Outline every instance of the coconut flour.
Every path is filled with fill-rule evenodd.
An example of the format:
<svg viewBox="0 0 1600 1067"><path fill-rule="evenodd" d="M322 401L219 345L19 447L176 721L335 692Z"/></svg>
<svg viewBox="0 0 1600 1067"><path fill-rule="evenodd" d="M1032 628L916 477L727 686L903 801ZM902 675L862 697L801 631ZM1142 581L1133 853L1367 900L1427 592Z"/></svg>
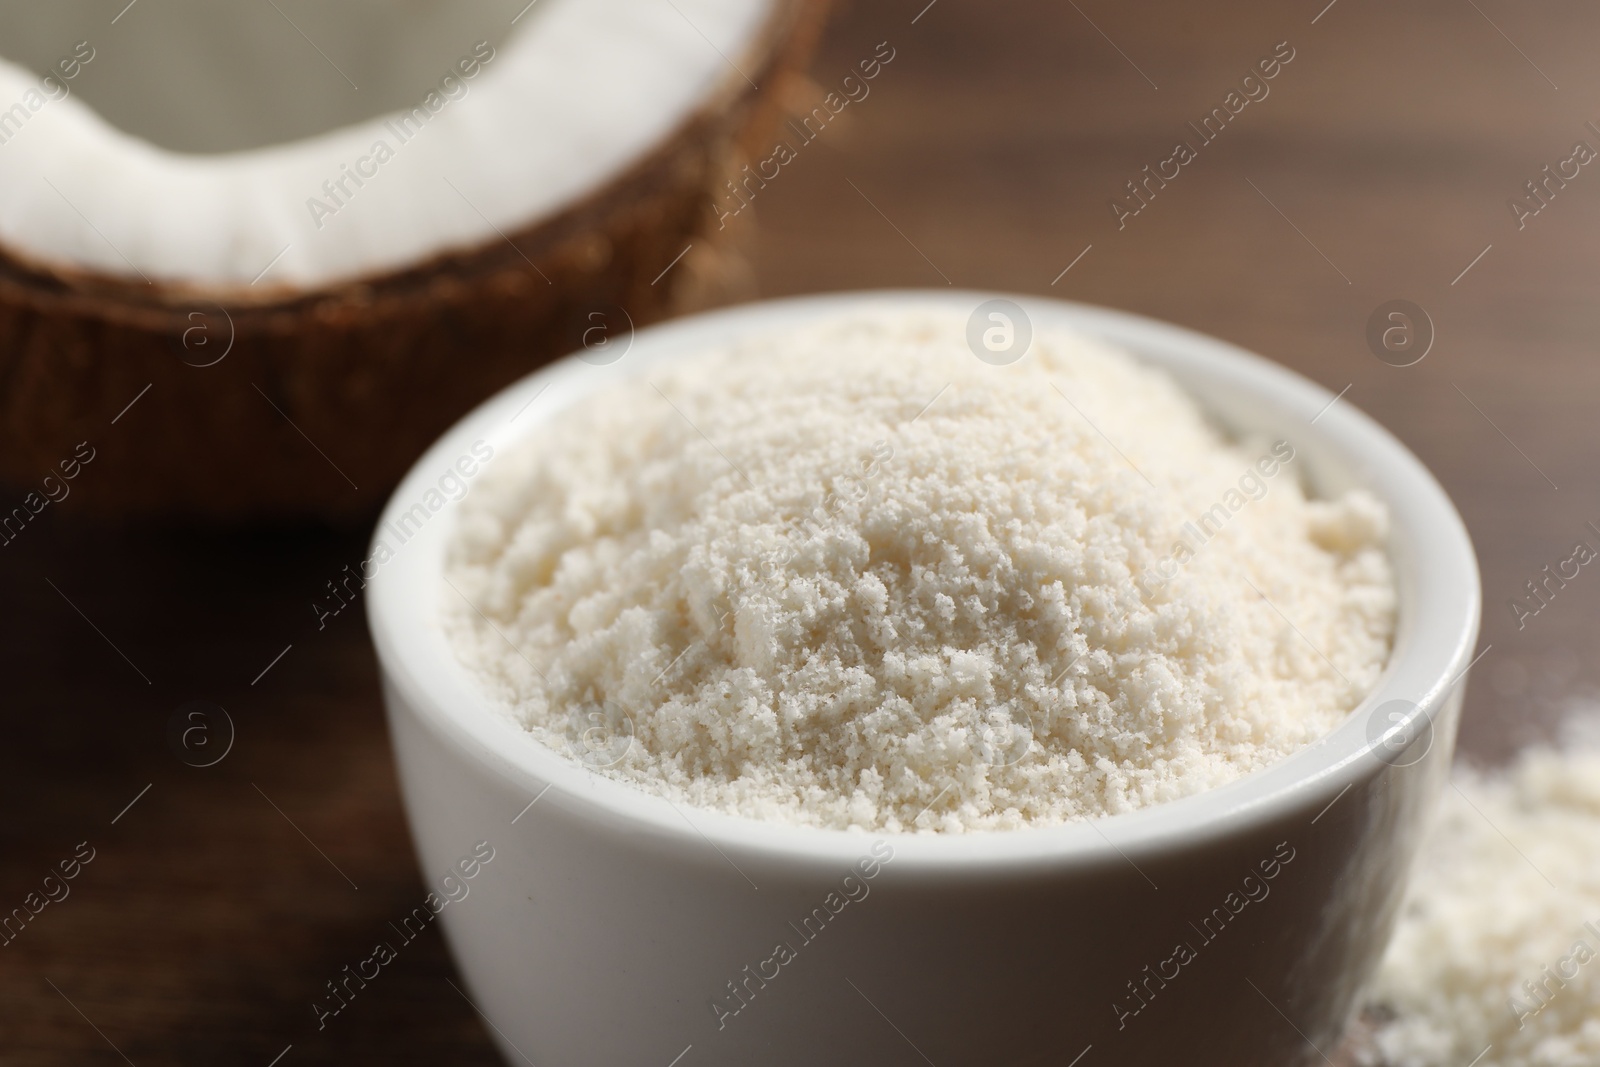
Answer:
<svg viewBox="0 0 1600 1067"><path fill-rule="evenodd" d="M1531 749L1506 771L1485 775L1457 769L1455 788L1445 791L1441 813L1421 854L1398 929L1369 998L1369 1009L1391 1020L1377 1029L1376 1042L1386 1064L1401 1067L1589 1067L1600 1064L1600 865L1600 738L1591 738L1565 750Z"/></svg>
<svg viewBox="0 0 1600 1067"><path fill-rule="evenodd" d="M1366 492L1308 501L1289 441L1228 441L1169 377L1087 338L1039 331L1026 358L1006 367L980 362L966 344L966 320L886 307L673 363L586 397L498 459L463 505L447 564L448 624L460 656L527 729L595 770L689 804L788 823L896 831L1018 828L1123 812L1214 788L1289 755L1337 726L1376 681L1390 647L1395 609L1383 507Z"/></svg>

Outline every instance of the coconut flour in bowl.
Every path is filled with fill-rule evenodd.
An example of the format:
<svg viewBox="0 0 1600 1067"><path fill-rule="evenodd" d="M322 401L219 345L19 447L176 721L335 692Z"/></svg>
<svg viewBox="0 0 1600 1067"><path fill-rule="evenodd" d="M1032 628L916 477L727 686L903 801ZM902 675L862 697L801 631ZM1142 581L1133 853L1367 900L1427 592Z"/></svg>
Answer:
<svg viewBox="0 0 1600 1067"><path fill-rule="evenodd" d="M1011 829L1121 813L1211 789L1282 759L1333 730L1376 684L1393 640L1396 594L1386 554L1386 510L1364 490L1323 501L1305 497L1291 441L1229 439L1171 378L1093 340L1041 330L1021 361L997 367L973 358L963 318L894 308L860 313L684 359L587 396L501 455L462 504L446 566L447 624L459 657L520 722L552 747L600 772L685 804L794 824L889 831Z"/></svg>

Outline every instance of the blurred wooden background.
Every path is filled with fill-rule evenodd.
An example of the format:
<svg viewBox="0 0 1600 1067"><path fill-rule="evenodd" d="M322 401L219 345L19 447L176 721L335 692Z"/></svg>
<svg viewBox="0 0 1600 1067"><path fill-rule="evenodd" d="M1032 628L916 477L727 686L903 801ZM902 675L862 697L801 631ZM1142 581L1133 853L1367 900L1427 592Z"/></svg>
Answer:
<svg viewBox="0 0 1600 1067"><path fill-rule="evenodd" d="M1588 479L1600 463L1595 426L1599 171L1585 166L1521 231L1506 202L1581 139L1600 147L1586 120L1600 121L1600 9L1573 1L1517 6L1503 0L1157 3L886 0L841 11L812 70L819 95L886 40L896 53L870 90L784 169L736 224L760 295L879 286L964 286L1046 294L1126 308L1217 335L1287 363L1377 417L1432 467L1459 504L1482 557L1488 652L1471 680L1462 751L1485 762L1550 731L1564 709L1592 693L1600 578L1585 572L1521 629L1507 602L1546 564L1565 558L1600 509ZM497 1063L478 1017L445 980L453 974L437 935L429 932L325 1033L316 1033L309 1000L422 893L390 768L373 658L358 604L318 628L309 604L344 565L361 559L366 531L97 528L75 520L69 498L0 552L6 740L0 747L0 908L15 906L84 839L97 858L0 956L0 1059L13 1064L266 1064L292 1043L283 1063ZM1286 40L1296 56L1220 137L1119 231L1107 204L1146 163L1153 165L1263 57ZM208 770L181 765L166 744L173 709L194 698L225 705L239 731L234 752ZM1422 363L1398 369L1376 359L1364 336L1371 311L1397 297L1426 308L1438 337ZM92 466L74 491L93 493Z"/></svg>

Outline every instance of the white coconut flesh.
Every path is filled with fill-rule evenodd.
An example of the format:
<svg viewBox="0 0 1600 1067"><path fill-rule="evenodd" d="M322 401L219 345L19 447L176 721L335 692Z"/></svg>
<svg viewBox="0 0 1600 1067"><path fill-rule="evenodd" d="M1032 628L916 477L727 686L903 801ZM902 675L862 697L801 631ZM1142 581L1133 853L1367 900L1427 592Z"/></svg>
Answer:
<svg viewBox="0 0 1600 1067"><path fill-rule="evenodd" d="M0 249L25 262L173 287L309 289L412 267L451 250L470 249L556 215L657 149L731 79L741 85L777 0L407 0L137 0L130 6L99 0L0 0Z"/></svg>

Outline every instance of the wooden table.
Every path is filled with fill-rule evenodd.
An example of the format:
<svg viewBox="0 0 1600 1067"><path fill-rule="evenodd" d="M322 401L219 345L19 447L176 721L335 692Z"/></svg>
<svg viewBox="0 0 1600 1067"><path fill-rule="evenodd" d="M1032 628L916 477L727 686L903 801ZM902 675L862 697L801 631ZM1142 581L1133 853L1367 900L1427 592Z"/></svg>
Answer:
<svg viewBox="0 0 1600 1067"><path fill-rule="evenodd" d="M1374 415L1429 463L1459 504L1482 555L1487 654L1473 677L1461 745L1468 758L1493 761L1526 739L1547 736L1563 705L1592 688L1600 671L1587 653L1600 611L1600 577L1585 573L1523 626L1507 604L1542 566L1566 557L1600 509L1587 479L1600 463L1600 438L1589 432L1600 381L1593 349L1600 172L1586 167L1520 228L1507 202L1582 139L1600 148L1600 72L1588 53L1600 34L1600 10L1568 0L1523 10L1500 0L1382 4L1372 0L1125 4L895 0L843 12L812 71L819 95L886 40L895 53L864 100L850 105L757 198L751 266L762 295L876 286L967 286L1048 294L1135 310L1223 337L1287 363ZM421 896L382 725L375 665L359 603L318 627L310 603L362 550L366 531L105 527L81 520L69 498L0 552L6 624L0 909L16 906L84 840L96 858L0 955L0 1056L7 1064L267 1064L292 1044L282 1063L497 1063L433 932L319 1034L309 1003ZM1262 57L1286 40L1295 58L1120 227L1110 204L1147 163L1155 169ZM174 711L191 699L224 705L238 731L231 753L208 769L181 764L167 740ZM1367 318L1392 298L1421 305L1437 338L1420 364L1390 367L1368 348ZM94 492L92 466L74 491Z"/></svg>

